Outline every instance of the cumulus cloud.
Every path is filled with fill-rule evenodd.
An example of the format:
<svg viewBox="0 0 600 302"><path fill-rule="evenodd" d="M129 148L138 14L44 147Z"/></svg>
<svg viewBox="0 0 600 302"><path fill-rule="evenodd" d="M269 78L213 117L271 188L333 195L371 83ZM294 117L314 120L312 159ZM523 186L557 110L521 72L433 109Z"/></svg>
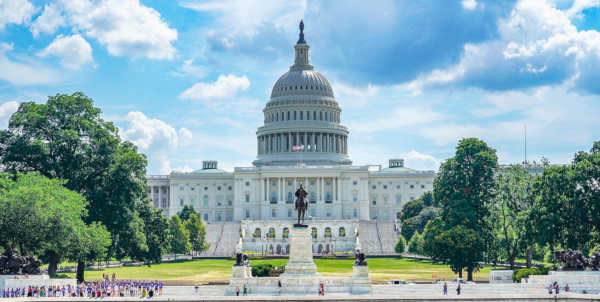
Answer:
<svg viewBox="0 0 600 302"><path fill-rule="evenodd" d="M18 110L19 104L18 102L14 101L10 101L0 104L0 127L4 128L8 126L8 122L12 114Z"/></svg>
<svg viewBox="0 0 600 302"><path fill-rule="evenodd" d="M232 74L227 75L220 75L216 81L211 83L201 82L195 84L191 87L187 89L178 96L182 99L185 99L207 101L215 99L224 99L233 97L239 90L244 91L250 87L250 82L246 76L239 77Z"/></svg>
<svg viewBox="0 0 600 302"><path fill-rule="evenodd" d="M53 34L59 27L67 25L60 9L55 3L49 3L44 6L44 9L41 15L35 19L30 28L33 35L35 37L39 36L40 33L45 34Z"/></svg>
<svg viewBox="0 0 600 302"><path fill-rule="evenodd" d="M177 31L169 26L155 9L144 5L138 0L110 0L100 1L78 0L57 0L57 2L46 6L41 16L36 19L31 29L33 34L54 32L57 28L65 23L89 38L95 39L104 46L111 55L118 56L126 56L136 58L145 58L161 60L174 58L176 50L172 44L178 37Z"/></svg>
<svg viewBox="0 0 600 302"><path fill-rule="evenodd" d="M195 64L193 60L189 59L184 61L182 65L177 68L177 70L172 72L172 75L177 77L200 78L204 78L208 72L205 66Z"/></svg>
<svg viewBox="0 0 600 302"><path fill-rule="evenodd" d="M499 35L498 39L481 43L469 43L464 46L464 54L458 64L445 68L422 74L407 85L416 90L420 90L425 87L448 86L452 85L478 87L488 90L497 91L520 89L565 83L571 79L578 78L574 83L576 90L588 93L600 93L598 85L593 84L600 74L598 66L600 59L600 32L593 30L578 30L570 19L576 12L599 3L577 0L569 10L561 10L546 1L530 0L520 0L512 11L509 16L500 20L498 28Z"/></svg>
<svg viewBox="0 0 600 302"><path fill-rule="evenodd" d="M36 11L35 5L26 0L4 0L0 2L0 31L4 30L5 26L11 24L15 24L20 25L29 23L32 16Z"/></svg>
<svg viewBox="0 0 600 302"><path fill-rule="evenodd" d="M127 126L122 129L121 134L123 138L132 142L144 153L148 155L149 165L149 170L156 170L165 175L171 171L169 156L170 152L178 148L189 144L192 139L192 132L185 128L176 129L162 120L151 118L138 111L131 111L121 121Z"/></svg>
<svg viewBox="0 0 600 302"><path fill-rule="evenodd" d="M92 54L92 48L85 39L78 34L71 36L66 36L60 35L48 46L42 51L37 54L41 57L55 56L59 58L62 65L68 69L77 70L81 68L81 66L93 61Z"/></svg>
<svg viewBox="0 0 600 302"><path fill-rule="evenodd" d="M461 3L464 9L469 10L473 10L477 8L478 3L474 0L462 0Z"/></svg>
<svg viewBox="0 0 600 302"><path fill-rule="evenodd" d="M16 60L9 57L9 52L13 51L13 44L4 43L0 43L0 79L17 86L23 86L45 84L51 84L59 82L62 77L59 73L52 69L47 67L40 63L27 58Z"/></svg>
<svg viewBox="0 0 600 302"><path fill-rule="evenodd" d="M415 150L412 150L405 155L406 166L411 168L427 170L431 170L438 171L441 161L435 157L431 155L419 152Z"/></svg>

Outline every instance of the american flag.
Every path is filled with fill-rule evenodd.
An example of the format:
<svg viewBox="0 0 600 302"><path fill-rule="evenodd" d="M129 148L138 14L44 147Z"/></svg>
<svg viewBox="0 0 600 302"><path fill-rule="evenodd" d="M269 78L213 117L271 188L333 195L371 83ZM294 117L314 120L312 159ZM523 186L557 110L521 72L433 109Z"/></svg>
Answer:
<svg viewBox="0 0 600 302"><path fill-rule="evenodd" d="M299 151L304 149L304 145L295 145L292 147L292 151Z"/></svg>

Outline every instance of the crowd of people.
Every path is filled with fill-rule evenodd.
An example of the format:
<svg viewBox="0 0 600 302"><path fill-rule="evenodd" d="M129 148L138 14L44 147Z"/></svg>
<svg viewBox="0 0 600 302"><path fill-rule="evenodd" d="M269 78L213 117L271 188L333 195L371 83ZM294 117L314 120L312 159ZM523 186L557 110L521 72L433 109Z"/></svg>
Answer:
<svg viewBox="0 0 600 302"><path fill-rule="evenodd" d="M87 297L91 298L114 297L133 297L152 298L153 296L162 295L163 291L163 282L131 280L117 280L114 273L111 279L106 273L101 281L85 282L75 286L68 285L66 286L30 286L22 288L13 288L3 289L1 298L36 297Z"/></svg>

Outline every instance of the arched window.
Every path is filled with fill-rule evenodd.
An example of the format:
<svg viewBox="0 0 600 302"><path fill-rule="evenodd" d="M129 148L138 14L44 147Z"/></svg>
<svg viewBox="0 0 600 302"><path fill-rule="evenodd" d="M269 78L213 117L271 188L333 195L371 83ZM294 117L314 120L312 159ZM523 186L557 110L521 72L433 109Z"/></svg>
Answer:
<svg viewBox="0 0 600 302"><path fill-rule="evenodd" d="M315 240L316 239L318 234L317 233L317 229L314 227L313 226L311 230L312 232L312 236Z"/></svg>
<svg viewBox="0 0 600 302"><path fill-rule="evenodd" d="M330 227L326 227L324 231L324 237L327 238L331 238L332 236L332 232Z"/></svg>
<svg viewBox="0 0 600 302"><path fill-rule="evenodd" d="M269 227L269 230L266 236L268 237L266 238L275 238L275 230L272 226L270 229Z"/></svg>
<svg viewBox="0 0 600 302"><path fill-rule="evenodd" d="M340 237L344 237L346 236L346 232L344 227L340 227L339 230L338 236Z"/></svg>
<svg viewBox="0 0 600 302"><path fill-rule="evenodd" d="M261 238L262 234L261 236L261 230L260 228L256 228L253 234L253 237L256 238Z"/></svg>
<svg viewBox="0 0 600 302"><path fill-rule="evenodd" d="M282 238L289 238L289 230L286 226L285 228L283 228L282 234Z"/></svg>

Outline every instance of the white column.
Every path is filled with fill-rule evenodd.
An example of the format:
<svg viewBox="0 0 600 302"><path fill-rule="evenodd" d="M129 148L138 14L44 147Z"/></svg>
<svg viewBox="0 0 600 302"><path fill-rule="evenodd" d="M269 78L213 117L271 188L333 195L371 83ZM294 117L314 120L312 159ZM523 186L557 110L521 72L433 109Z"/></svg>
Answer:
<svg viewBox="0 0 600 302"><path fill-rule="evenodd" d="M334 177L333 187L333 191L332 189L334 195L333 197L333 201L337 201L338 198L337 193L337 189L336 191L337 185L337 177Z"/></svg>
<svg viewBox="0 0 600 302"><path fill-rule="evenodd" d="M270 182L268 177L267 176L266 181L267 186L266 189L267 200L270 204L271 199L270 198Z"/></svg>
<svg viewBox="0 0 600 302"><path fill-rule="evenodd" d="M308 142L307 137L308 139L308 133L306 132L304 132L304 147L303 152L307 152L308 151L307 146L308 148Z"/></svg>
<svg viewBox="0 0 600 302"><path fill-rule="evenodd" d="M282 188L281 183L281 177L279 177L278 180L278 187L277 198L278 202L281 202L281 186Z"/></svg>
<svg viewBox="0 0 600 302"><path fill-rule="evenodd" d="M321 196L320 200L322 204L325 198L324 197L324 177L321 177L320 192L320 198Z"/></svg>
<svg viewBox="0 0 600 302"><path fill-rule="evenodd" d="M341 179L342 178L338 177L337 188L337 200L340 201L341 201L341 197L340 195L342 182L341 184Z"/></svg>

